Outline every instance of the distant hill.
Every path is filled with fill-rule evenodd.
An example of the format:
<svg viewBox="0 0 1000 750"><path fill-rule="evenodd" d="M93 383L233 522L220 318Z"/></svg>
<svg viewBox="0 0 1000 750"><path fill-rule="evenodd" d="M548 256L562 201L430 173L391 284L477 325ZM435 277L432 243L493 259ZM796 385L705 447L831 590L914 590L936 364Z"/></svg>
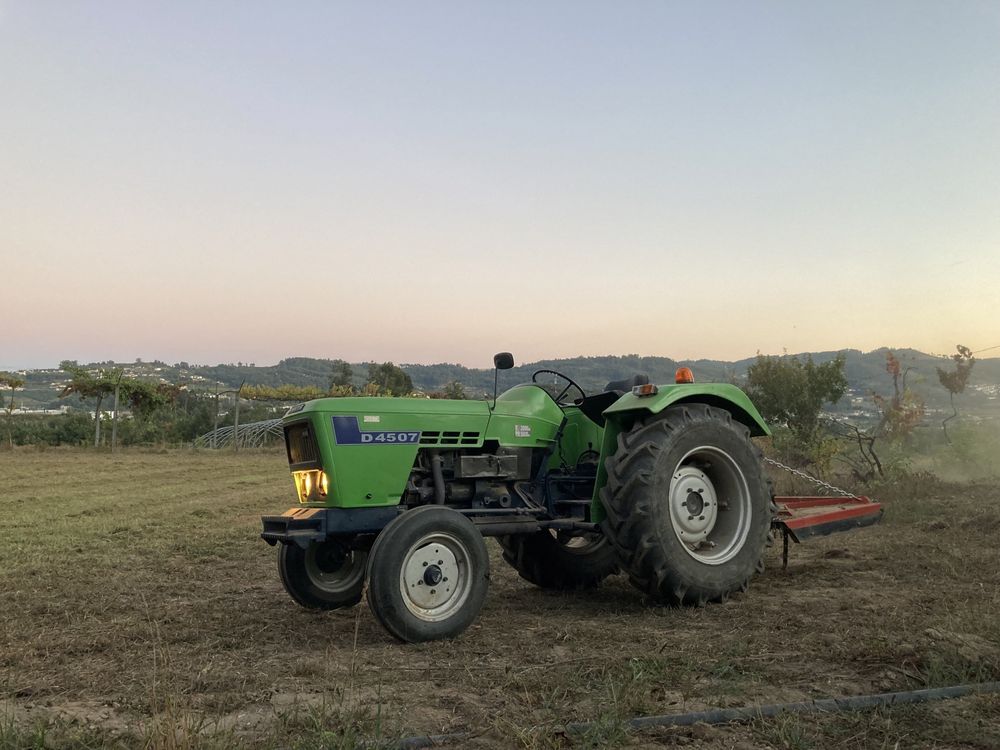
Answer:
<svg viewBox="0 0 1000 750"><path fill-rule="evenodd" d="M654 383L672 383L677 367L691 367L699 382L742 382L754 357L733 362L713 360L675 360L664 357L642 357L637 355L603 356L545 360L523 364L500 374L501 388L529 380L533 371L544 368L559 370L574 378L588 392L601 390L607 382L640 373L647 374ZM184 362L169 364L160 361L125 363L91 363L93 367L122 366L128 375L167 382L188 384L191 389L204 392L238 387L242 381L254 385L291 385L328 387L333 360L293 356L269 367L244 364L195 365ZM846 350L846 372L851 394L838 405L838 411L849 411L869 404L872 392L888 395L892 383L884 370L887 348L870 351ZM425 365L404 363L400 367L409 374L416 388L425 392L439 390L452 381L462 382L470 396L478 397L493 390L493 370L488 368L476 369L448 363ZM925 400L931 410L947 408L948 394L939 384L935 367L951 368L950 360L909 349L892 350L909 370L908 382ZM963 412L1000 416L1000 358L977 360L966 394L960 397ZM75 406L76 401L57 399L66 375L58 369L25 370L26 387L17 400L32 408L56 408L64 403ZM353 363L356 384L363 384L367 369L367 363ZM813 359L820 364L837 356L837 351L812 352Z"/></svg>

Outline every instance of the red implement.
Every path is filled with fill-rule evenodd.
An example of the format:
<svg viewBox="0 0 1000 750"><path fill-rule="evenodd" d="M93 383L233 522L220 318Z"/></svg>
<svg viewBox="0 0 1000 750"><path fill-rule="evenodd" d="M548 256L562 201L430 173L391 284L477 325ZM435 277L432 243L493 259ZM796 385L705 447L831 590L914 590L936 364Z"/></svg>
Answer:
<svg viewBox="0 0 1000 750"><path fill-rule="evenodd" d="M778 507L778 512L772 526L781 530L783 535L783 563L787 565L788 537L792 538L796 543L813 536L825 535L871 525L880 521L883 512L881 504L865 496L855 497L775 497L774 501Z"/></svg>

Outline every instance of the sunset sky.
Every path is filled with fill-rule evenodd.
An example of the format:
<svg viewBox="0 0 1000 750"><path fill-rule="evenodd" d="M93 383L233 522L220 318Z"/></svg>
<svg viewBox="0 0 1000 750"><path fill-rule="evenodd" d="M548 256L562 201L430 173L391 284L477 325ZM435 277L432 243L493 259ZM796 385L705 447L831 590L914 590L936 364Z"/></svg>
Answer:
<svg viewBox="0 0 1000 750"><path fill-rule="evenodd" d="M0 1L0 369L56 366L61 359L273 363L287 355L489 366L493 351L512 350L519 361L579 355L635 353L676 357L735 359L760 353L905 345L936 353L1000 345L1000 2L438 2L434 3Z"/></svg>

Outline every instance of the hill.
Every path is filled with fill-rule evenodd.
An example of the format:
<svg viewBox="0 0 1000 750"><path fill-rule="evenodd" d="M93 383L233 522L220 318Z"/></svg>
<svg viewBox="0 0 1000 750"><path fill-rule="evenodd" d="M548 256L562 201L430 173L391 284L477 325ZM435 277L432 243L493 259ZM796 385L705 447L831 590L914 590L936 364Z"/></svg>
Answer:
<svg viewBox="0 0 1000 750"><path fill-rule="evenodd" d="M122 366L129 376L187 385L193 390L206 393L237 388L242 381L254 385L290 385L327 387L334 360L292 356L268 367L241 363L234 364L198 365L183 362L168 364L162 361L125 363L101 362L88 365L94 367ZM753 357L732 362L716 360L676 360L665 357L645 357L633 354L543 360L523 364L500 374L501 388L529 380L533 371L544 368L562 371L574 378L588 392L601 390L607 382L642 372L658 383L672 382L677 367L690 366L699 382L742 382ZM891 382L885 371L886 348L871 351L843 350L846 357L845 371L851 393L838 406L838 411L854 411L870 406L871 393L889 394ZM403 363L400 367L410 375L416 389L426 392L439 390L452 381L459 381L474 398L493 391L493 370L445 363L427 365ZM935 367L950 368L950 360L910 349L892 350L909 370L908 383L925 399L930 410L947 409L948 395L938 382ZM988 416L1000 415L1000 358L977 360L968 388L961 401L963 411ZM64 372L55 368L23 371L27 385L17 400L28 408L55 408L79 405L72 399L61 400L57 396L66 380ZM363 384L367 370L367 363L352 363L356 384ZM811 352L814 361L826 362L838 355L837 351Z"/></svg>

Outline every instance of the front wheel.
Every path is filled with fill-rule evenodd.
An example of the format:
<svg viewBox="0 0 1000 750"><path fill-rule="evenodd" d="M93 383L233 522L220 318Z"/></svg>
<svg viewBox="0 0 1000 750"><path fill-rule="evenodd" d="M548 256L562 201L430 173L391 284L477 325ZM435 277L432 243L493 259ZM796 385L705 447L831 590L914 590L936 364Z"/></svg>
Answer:
<svg viewBox="0 0 1000 750"><path fill-rule="evenodd" d="M472 624L482 607L487 593L489 577L489 557L482 535L470 520L456 511L445 507L433 505L407 511L390 522L377 537L370 554L368 569L368 602L375 617L393 636L405 642L416 642L455 637Z"/></svg>
<svg viewBox="0 0 1000 750"><path fill-rule="evenodd" d="M353 606L361 600L368 554L363 550L350 548L345 542L332 539L319 543L313 542L305 549L296 544L282 544L279 553L279 574L287 593L299 604L308 608L329 610Z"/></svg>
<svg viewBox="0 0 1000 750"><path fill-rule="evenodd" d="M708 601L722 601L733 592L746 589L753 574L764 569L762 561L771 523L771 496L769 483L746 427L734 421L728 412L702 404L687 404L666 409L663 413L639 422L619 435L616 453L606 461L608 480L600 495L608 517L601 523L632 583L654 599L665 603L701 605Z"/></svg>

